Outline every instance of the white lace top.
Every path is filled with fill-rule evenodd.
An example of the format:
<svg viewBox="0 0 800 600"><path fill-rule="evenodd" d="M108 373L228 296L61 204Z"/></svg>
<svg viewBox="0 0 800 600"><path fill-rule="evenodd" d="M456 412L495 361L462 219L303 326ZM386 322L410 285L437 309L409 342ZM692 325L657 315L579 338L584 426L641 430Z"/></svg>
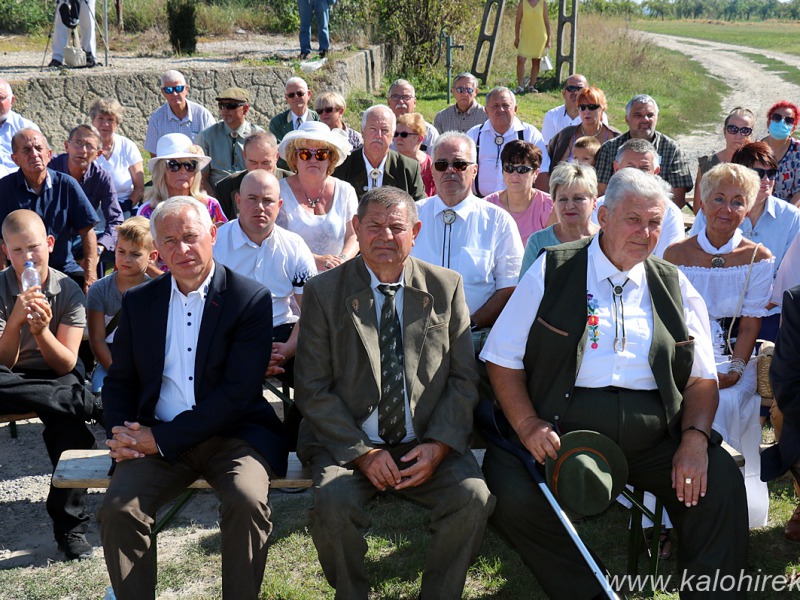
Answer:
<svg viewBox="0 0 800 600"><path fill-rule="evenodd" d="M333 201L325 215L316 215L300 206L286 178L280 180L281 197L284 202L277 220L277 224L301 236L313 254L320 255L330 254L337 255L342 252L347 225L356 213L358 201L354 188L348 182L333 178L335 184Z"/></svg>

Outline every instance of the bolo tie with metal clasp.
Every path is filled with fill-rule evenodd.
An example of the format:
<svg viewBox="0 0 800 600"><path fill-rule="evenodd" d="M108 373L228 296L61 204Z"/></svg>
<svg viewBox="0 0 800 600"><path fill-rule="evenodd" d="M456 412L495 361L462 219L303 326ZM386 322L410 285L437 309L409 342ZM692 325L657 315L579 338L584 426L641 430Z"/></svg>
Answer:
<svg viewBox="0 0 800 600"><path fill-rule="evenodd" d="M625 282L621 285L614 284L609 277L607 278L612 288L612 297L614 313L615 335L613 345L614 353L625 352L627 343L624 314L624 305L622 297L624 288L631 279L626 278ZM620 337L620 330L621 332L621 340Z"/></svg>
<svg viewBox="0 0 800 600"><path fill-rule="evenodd" d="M454 210L450 209L447 209L442 213L444 225L444 231L442 249L442 266L445 267L450 268L450 252L452 233L452 225L456 219L456 214ZM445 261L445 248L447 249L446 262Z"/></svg>

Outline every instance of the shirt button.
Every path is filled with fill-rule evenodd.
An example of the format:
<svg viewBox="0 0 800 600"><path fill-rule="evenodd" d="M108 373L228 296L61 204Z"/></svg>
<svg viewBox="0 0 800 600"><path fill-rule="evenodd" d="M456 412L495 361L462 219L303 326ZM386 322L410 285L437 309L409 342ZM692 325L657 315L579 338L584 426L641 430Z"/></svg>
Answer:
<svg viewBox="0 0 800 600"><path fill-rule="evenodd" d="M187 322L187 326L191 326L192 324L191 322Z"/></svg>
<svg viewBox="0 0 800 600"><path fill-rule="evenodd" d="M192 348L189 348L187 349L189 353L190 352L192 351Z"/></svg>
<svg viewBox="0 0 800 600"><path fill-rule="evenodd" d="M191 314L193 313L189 312L188 311L187 316L191 317L193 315Z"/></svg>
<svg viewBox="0 0 800 600"><path fill-rule="evenodd" d="M193 377L191 376L188 377L189 381L193 381Z"/></svg>

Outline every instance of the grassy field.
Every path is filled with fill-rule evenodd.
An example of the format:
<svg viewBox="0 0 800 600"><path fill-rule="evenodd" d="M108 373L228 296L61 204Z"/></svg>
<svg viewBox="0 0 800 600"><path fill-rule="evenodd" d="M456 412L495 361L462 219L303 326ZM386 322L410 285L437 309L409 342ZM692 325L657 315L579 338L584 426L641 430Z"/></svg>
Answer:
<svg viewBox="0 0 800 600"><path fill-rule="evenodd" d="M800 23L783 21L741 22L670 20L648 20L633 20L629 26L635 29L665 34L706 40L800 55Z"/></svg>

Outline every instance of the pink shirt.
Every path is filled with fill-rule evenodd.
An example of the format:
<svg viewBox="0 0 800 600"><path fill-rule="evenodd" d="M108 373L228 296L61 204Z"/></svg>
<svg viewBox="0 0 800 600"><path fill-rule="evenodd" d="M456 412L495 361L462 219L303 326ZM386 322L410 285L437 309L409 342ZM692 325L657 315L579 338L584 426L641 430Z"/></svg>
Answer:
<svg viewBox="0 0 800 600"><path fill-rule="evenodd" d="M509 212L515 221L520 233L522 240L524 246L529 236L534 233L545 228L546 225L554 206L550 195L540 190L534 190L532 201L528 208L522 212L516 212L508 211L507 206L500 201L500 192L496 192L485 197L484 200L496 205Z"/></svg>

